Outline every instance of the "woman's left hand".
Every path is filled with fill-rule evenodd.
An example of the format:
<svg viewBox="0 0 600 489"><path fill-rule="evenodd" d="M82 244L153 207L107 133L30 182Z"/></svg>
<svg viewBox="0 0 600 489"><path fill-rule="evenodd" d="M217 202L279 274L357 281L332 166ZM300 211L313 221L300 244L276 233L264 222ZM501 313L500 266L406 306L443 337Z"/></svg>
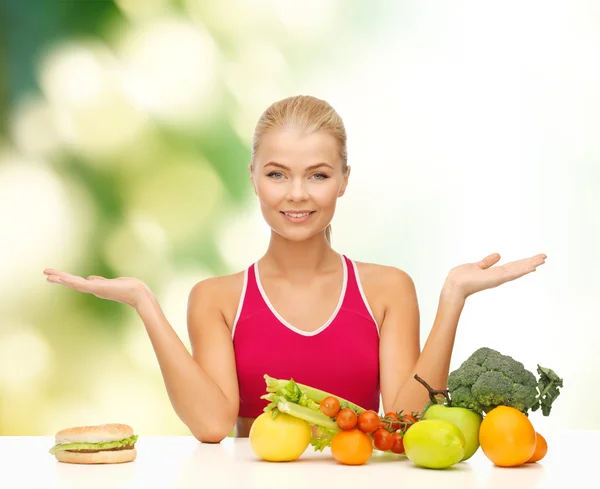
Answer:
<svg viewBox="0 0 600 489"><path fill-rule="evenodd" d="M487 289L493 288L510 281L514 280L532 272L536 271L537 267L545 263L546 254L539 254L532 257L523 259L498 266L494 266L500 259L499 253L494 253L475 263L469 263L458 266L452 269L449 273L444 287L451 291L460 295L465 299L469 296L477 292Z"/></svg>

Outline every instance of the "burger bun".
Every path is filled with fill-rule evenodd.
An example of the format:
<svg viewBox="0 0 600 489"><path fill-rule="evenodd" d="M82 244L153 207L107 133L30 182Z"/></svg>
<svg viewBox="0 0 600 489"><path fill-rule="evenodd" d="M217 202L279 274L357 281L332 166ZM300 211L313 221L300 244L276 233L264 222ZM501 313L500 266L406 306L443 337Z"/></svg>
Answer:
<svg viewBox="0 0 600 489"><path fill-rule="evenodd" d="M59 462L77 464L114 464L130 462L136 459L137 453L136 449L134 449L111 451L102 451L91 453L68 452L64 450L56 452L55 457Z"/></svg>
<svg viewBox="0 0 600 489"><path fill-rule="evenodd" d="M82 443L101 443L118 441L130 437L135 433L131 426L124 424L118 424L104 424L100 425L75 427L62 430L55 434L55 444Z"/></svg>

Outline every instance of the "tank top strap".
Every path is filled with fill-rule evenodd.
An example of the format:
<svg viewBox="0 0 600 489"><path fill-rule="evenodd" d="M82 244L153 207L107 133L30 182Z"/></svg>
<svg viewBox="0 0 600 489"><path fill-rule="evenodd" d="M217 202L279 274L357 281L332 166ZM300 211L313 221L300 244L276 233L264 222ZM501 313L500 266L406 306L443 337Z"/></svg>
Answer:
<svg viewBox="0 0 600 489"><path fill-rule="evenodd" d="M373 321L377 327L377 323L371 309L364 292L356 263L345 255L343 255L345 260L346 260L348 272L348 279L344 302L342 306L345 310L350 310L366 319Z"/></svg>
<svg viewBox="0 0 600 489"><path fill-rule="evenodd" d="M258 287L255 264L253 264L244 271L244 276L243 285L235 319L232 329L232 336L234 335L238 324L243 321L253 316L262 312L269 307L265 303Z"/></svg>

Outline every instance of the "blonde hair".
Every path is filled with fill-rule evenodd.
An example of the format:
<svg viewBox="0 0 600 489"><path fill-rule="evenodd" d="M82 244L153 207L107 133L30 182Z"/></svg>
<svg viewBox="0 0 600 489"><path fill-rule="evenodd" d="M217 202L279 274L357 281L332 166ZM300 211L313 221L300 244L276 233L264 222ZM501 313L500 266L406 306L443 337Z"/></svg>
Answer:
<svg viewBox="0 0 600 489"><path fill-rule="evenodd" d="M342 119L329 103L325 101L312 96L299 95L286 98L276 102L269 106L260 117L255 129L252 145L252 161L254 161L264 134L272 129L278 129L288 126L293 126L306 133L318 132L323 131L333 136L338 143L340 157L344 172L347 172L347 134ZM324 230L327 241L331 242L331 224Z"/></svg>

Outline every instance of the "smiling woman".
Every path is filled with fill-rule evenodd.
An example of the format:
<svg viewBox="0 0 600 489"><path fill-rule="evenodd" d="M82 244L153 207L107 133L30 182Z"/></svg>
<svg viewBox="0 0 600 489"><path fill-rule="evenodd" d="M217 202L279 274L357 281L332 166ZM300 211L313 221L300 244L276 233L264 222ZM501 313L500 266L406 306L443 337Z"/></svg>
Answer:
<svg viewBox="0 0 600 489"><path fill-rule="evenodd" d="M292 198L292 202L304 202L306 196L310 196L319 209L299 208L291 208L288 201L279 204L281 213L292 222L303 223L312 220L315 227L324 222L325 237L330 241L331 231L331 221L334 215L337 198L343 195L348 184L350 169L347 162L346 133L343 122L335 110L327 103L313 97L302 96L289 98L271 106L262 116L256 127L252 148L253 162L249 165L256 194L270 195L274 205L276 199L283 200L288 196ZM260 207L266 220L275 230L267 210L269 203ZM263 176L283 184L281 187L270 187ZM316 212L318 219L311 219ZM258 172L253 171L258 167Z"/></svg>
<svg viewBox="0 0 600 489"><path fill-rule="evenodd" d="M356 262L331 248L330 227L338 200L346 192L350 175L346 146L346 133L341 118L327 102L308 96L295 96L273 103L261 116L255 130L249 174L264 219L272 230L267 250L261 258L235 274L203 280L193 286L189 295L187 316L191 355L169 322L153 293L142 281L134 278L80 277L49 268L44 271L50 281L105 299L121 302L134 308L145 326L155 352L173 409L200 442L220 442L237 425L236 436L247 436L254 421L268 402L260 398L265 392L264 375L294 380L340 396L368 410L383 411L420 411L428 401L428 393L413 377L417 372L435 388L445 388L458 321L467 297L533 272L547 257L542 254L500 266L493 266L501 259L498 253L450 269L442 288L437 314L426 344L421 352L418 300L412 279L403 271L390 266Z"/></svg>

